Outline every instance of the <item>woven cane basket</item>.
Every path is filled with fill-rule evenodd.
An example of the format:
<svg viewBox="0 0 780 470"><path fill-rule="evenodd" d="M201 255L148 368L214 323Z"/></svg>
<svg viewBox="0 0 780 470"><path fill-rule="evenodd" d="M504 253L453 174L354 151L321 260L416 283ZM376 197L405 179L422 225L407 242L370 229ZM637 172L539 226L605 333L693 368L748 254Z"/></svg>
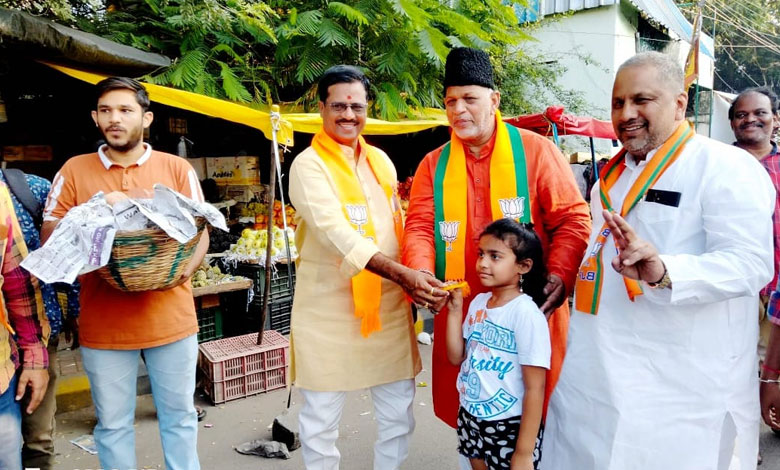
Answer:
<svg viewBox="0 0 780 470"><path fill-rule="evenodd" d="M108 264L97 271L101 278L116 289L131 292L165 289L174 285L179 279L193 255L196 247L206 226L205 218L199 216L196 220L198 231L197 235L183 245L169 236L161 229L146 229L135 231L116 232L110 260Z"/></svg>

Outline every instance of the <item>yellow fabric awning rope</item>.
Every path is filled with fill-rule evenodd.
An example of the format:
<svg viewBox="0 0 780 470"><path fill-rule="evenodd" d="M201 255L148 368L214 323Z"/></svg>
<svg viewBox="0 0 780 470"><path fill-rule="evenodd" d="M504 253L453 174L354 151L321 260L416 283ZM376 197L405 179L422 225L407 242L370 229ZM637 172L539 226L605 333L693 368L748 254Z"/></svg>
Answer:
<svg viewBox="0 0 780 470"><path fill-rule="evenodd" d="M195 93L154 84L144 83L151 100L158 103L242 124L262 131L266 138L272 139L270 116L268 112L254 109L242 104L210 97ZM394 135L415 132L435 127L448 125L444 111L435 109L425 109L425 115L431 117L431 120L415 120L392 122L368 118L363 135ZM320 130L322 122L318 113L291 113L282 115L281 130L278 136L278 142L283 145L293 146L293 131L314 134ZM94 84L110 76L41 61L44 64L77 79Z"/></svg>

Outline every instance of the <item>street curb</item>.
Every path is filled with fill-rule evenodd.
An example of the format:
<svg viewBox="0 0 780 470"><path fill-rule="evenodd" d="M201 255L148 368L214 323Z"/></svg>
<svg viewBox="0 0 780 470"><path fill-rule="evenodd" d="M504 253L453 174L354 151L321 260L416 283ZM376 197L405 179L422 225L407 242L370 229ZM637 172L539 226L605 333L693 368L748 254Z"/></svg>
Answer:
<svg viewBox="0 0 780 470"><path fill-rule="evenodd" d="M89 382L86 375L74 375L57 378L56 393L57 413L61 413L76 410L90 406L92 403Z"/></svg>
<svg viewBox="0 0 780 470"><path fill-rule="evenodd" d="M55 394L58 414L88 407L92 405L91 391L88 376L84 373L78 374L61 376L57 377L56 390ZM143 362L139 361L139 366L136 390L136 396L151 394L151 387L149 377Z"/></svg>

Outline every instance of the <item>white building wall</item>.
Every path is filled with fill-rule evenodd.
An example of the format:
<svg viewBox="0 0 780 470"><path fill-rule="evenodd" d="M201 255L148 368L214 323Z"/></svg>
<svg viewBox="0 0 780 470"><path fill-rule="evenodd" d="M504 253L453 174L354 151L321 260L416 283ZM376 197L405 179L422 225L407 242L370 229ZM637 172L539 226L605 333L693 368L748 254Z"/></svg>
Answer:
<svg viewBox="0 0 780 470"><path fill-rule="evenodd" d="M621 64L633 56L637 53L637 42L638 12L627 2L622 2L614 8L618 11L615 25L616 37L616 41L614 53L614 68L610 80L609 93L611 99L611 87L618 69Z"/></svg>
<svg viewBox="0 0 780 470"><path fill-rule="evenodd" d="M528 42L524 47L526 51L543 59L556 60L568 69L557 81L563 88L581 92L591 108L590 116L609 120L609 108L612 84L619 57L630 57L635 47L634 32L619 13L619 6L612 5L580 11L559 20L548 21L530 33L538 42Z"/></svg>
<svg viewBox="0 0 780 470"><path fill-rule="evenodd" d="M544 60L554 60L566 67L567 71L557 80L561 88L581 92L589 106L583 114L601 119L610 120L610 106L612 85L618 67L637 52L637 33L638 13L635 7L628 2L623 1L616 4L577 11L558 20L548 20L529 33L538 41L529 41L523 47L525 51ZM714 65L710 57L699 53L699 85L710 89L713 83ZM669 53L675 54L683 67L691 46L683 41L670 43ZM583 148L582 139L578 142L573 138L563 138L565 146L577 151ZM612 153L608 142L596 138L597 152ZM550 96L548 105L553 105L554 98Z"/></svg>

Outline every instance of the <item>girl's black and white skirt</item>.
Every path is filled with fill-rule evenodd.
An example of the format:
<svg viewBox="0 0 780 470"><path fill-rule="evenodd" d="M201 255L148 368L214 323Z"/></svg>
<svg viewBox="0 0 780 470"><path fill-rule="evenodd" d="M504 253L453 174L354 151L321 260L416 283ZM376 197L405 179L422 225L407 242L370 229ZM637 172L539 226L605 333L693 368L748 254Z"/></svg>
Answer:
<svg viewBox="0 0 780 470"><path fill-rule="evenodd" d="M458 452L468 458L481 459L485 461L489 470L509 469L511 458L515 449L521 420L521 416L500 420L488 421L475 417L467 412L461 407L458 414L457 423L457 429L459 440ZM543 430L541 426L536 439L533 458L534 468L537 468L541 457L541 449Z"/></svg>

